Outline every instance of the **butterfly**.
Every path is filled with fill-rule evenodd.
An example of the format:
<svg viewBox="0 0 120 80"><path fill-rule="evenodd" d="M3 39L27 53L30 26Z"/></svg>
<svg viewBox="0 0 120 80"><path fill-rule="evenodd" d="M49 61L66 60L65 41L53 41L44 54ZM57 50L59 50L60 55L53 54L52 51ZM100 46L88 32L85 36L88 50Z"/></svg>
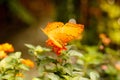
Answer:
<svg viewBox="0 0 120 80"><path fill-rule="evenodd" d="M52 42L51 46L54 45L60 48L61 48L66 45L66 44L72 40L79 38L80 34L82 33L84 29L84 25L78 24L73 23L69 22L65 24L61 22L50 22L52 23L48 23L46 27L43 29L41 30L48 36L49 40L48 38L47 42Z"/></svg>

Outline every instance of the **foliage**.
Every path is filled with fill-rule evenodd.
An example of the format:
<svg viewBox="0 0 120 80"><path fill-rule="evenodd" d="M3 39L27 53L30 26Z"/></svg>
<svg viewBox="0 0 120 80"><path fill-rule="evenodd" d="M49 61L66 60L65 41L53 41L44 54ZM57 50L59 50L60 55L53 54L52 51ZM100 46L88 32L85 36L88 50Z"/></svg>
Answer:
<svg viewBox="0 0 120 80"><path fill-rule="evenodd" d="M99 44L95 46L81 45L79 41L79 40L74 41L70 43L70 44L65 47L68 49L60 51L60 55L55 54L50 48L47 48L39 46L35 46L28 44L25 45L29 48L29 53L34 56L37 66L37 70L39 74L39 76L32 79L35 80L97 80L101 79L106 80L119 80L120 78L120 60L119 58L120 54L119 50L115 50L109 47L109 44L106 44L104 41L106 40L101 39ZM7 53L5 57L3 54L4 57L1 57L0 64L0 80L23 80L24 78L24 76L22 70L29 70L30 67L34 67L34 64L30 60L21 58L21 52L13 52L14 50L11 44L5 43L6 44L1 44L0 52L1 56L2 56L2 52ZM11 51L9 53L9 55L7 51ZM103 39L107 39L109 38L105 38Z"/></svg>
<svg viewBox="0 0 120 80"><path fill-rule="evenodd" d="M103 15L100 21L99 23L98 21L98 28L100 32L103 32L107 34L111 39L114 44L120 45L120 36L119 38L120 30L120 6L119 5L115 3L115 0L111 1L102 0L100 6L100 7L102 11L102 15ZM108 30L105 29L106 27L107 29Z"/></svg>
<svg viewBox="0 0 120 80"><path fill-rule="evenodd" d="M105 37L105 33L104 36L104 40L103 37L100 41L99 39L99 44L97 45L92 46L84 45L80 44L80 43L79 39L78 41L74 41L70 43L76 46L74 47L77 47L78 50L82 51L82 52L85 57L83 60L84 61L86 65L83 66L86 67L85 71L88 72L91 70L97 71L99 73L100 77L100 79L107 80L118 80L120 79L119 75L120 77L120 60L119 55L120 57L120 53L119 49L116 49L116 50L110 47L110 44L113 43L108 41L110 41L108 37Z"/></svg>
<svg viewBox="0 0 120 80"><path fill-rule="evenodd" d="M87 80L98 80L99 76L97 72L94 70L93 70L86 72L86 63L89 63L86 58L87 56L84 55L78 51L72 49L72 46L67 46L67 50L63 50L59 56L52 52L50 52L51 50L47 48L44 48L40 46L35 46L37 47L28 44L26 46L29 48L29 52L35 57L36 61L38 67L37 68L39 72L39 76L38 77L33 79L34 80L82 80L80 79ZM90 64L96 64L95 60ZM45 53L46 52L48 53Z"/></svg>
<svg viewBox="0 0 120 80"><path fill-rule="evenodd" d="M21 52L13 52L14 50L13 46L11 44L5 43L3 44L1 44L0 47L0 80L23 80L24 78L24 76L22 70L27 70L28 71L31 66L27 65L28 63L29 65L28 61L26 62L27 64L24 63L26 60L22 58L21 57Z"/></svg>

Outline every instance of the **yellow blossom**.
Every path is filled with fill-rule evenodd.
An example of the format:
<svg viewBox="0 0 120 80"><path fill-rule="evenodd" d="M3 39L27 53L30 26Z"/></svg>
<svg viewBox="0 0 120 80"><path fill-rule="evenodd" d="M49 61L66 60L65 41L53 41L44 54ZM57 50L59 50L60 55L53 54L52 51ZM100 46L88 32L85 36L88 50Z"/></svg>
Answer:
<svg viewBox="0 0 120 80"><path fill-rule="evenodd" d="M27 59L22 59L22 63L32 68L34 67L34 64L31 60Z"/></svg>
<svg viewBox="0 0 120 80"><path fill-rule="evenodd" d="M2 46L0 44L0 51L2 51Z"/></svg>
<svg viewBox="0 0 120 80"><path fill-rule="evenodd" d="M120 63L116 63L115 66L116 69L119 70L120 70Z"/></svg>
<svg viewBox="0 0 120 80"><path fill-rule="evenodd" d="M108 45L110 44L111 40L111 39L106 36L106 35L102 33L102 34L99 35L99 36L101 39L103 43L103 44Z"/></svg>
<svg viewBox="0 0 120 80"><path fill-rule="evenodd" d="M17 73L16 76L23 77L25 76L21 73Z"/></svg>
<svg viewBox="0 0 120 80"><path fill-rule="evenodd" d="M4 51L0 51L0 59L2 59L6 57L7 55Z"/></svg>
<svg viewBox="0 0 120 80"><path fill-rule="evenodd" d="M3 43L5 44L1 44L0 47L0 51L3 50L1 51L9 52L13 52L14 50L13 46L12 45L8 43Z"/></svg>

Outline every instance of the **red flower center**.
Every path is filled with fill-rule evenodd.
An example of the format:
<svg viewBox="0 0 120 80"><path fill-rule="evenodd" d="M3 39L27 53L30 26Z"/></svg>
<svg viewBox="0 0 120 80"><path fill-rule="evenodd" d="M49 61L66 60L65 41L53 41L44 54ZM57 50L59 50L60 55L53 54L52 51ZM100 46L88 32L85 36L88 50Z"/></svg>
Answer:
<svg viewBox="0 0 120 80"><path fill-rule="evenodd" d="M62 48L55 45L52 40L48 39L46 42L48 46L54 47L52 48L54 52L58 55L60 55L61 51L66 50L65 44L64 46L63 44Z"/></svg>

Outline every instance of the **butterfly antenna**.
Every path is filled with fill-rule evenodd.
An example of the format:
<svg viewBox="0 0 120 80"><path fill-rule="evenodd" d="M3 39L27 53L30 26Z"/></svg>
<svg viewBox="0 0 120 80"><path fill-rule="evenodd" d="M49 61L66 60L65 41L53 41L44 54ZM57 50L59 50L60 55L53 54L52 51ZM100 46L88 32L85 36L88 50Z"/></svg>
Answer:
<svg viewBox="0 0 120 80"><path fill-rule="evenodd" d="M68 22L73 23L77 24L76 23L76 20L73 18L71 18L71 20L70 18Z"/></svg>

